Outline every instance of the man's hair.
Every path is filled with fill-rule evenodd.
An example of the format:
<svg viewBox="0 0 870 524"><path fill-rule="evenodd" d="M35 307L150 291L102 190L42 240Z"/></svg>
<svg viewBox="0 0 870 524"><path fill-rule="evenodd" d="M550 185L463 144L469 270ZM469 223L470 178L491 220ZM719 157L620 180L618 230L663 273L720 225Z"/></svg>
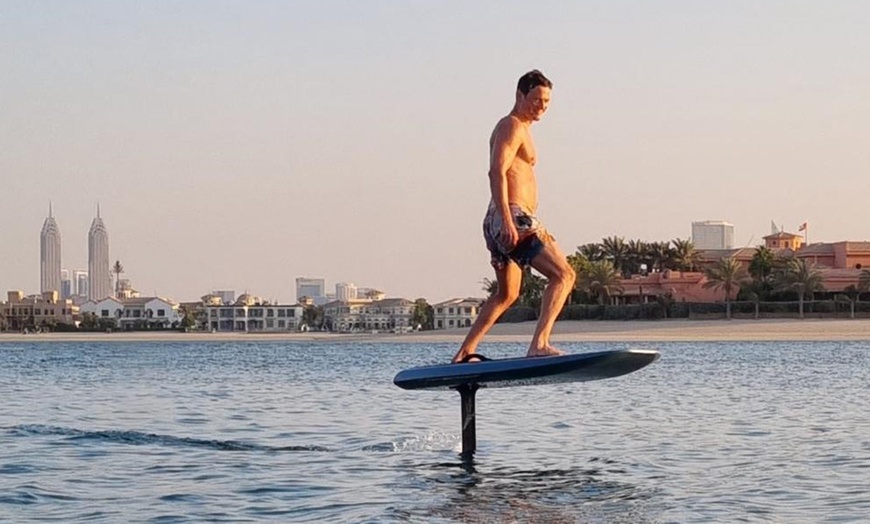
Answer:
<svg viewBox="0 0 870 524"><path fill-rule="evenodd" d="M548 88L552 88L552 83L549 79L545 77L543 73L536 69L526 73L520 77L516 88L524 95L527 95L530 91L539 86L543 86Z"/></svg>

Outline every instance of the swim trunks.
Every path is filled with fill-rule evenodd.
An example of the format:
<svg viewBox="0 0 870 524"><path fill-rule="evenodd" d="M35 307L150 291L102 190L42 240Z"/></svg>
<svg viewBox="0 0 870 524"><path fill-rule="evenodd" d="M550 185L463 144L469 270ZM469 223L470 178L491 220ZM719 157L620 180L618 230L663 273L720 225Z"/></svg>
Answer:
<svg viewBox="0 0 870 524"><path fill-rule="evenodd" d="M500 235L504 225L501 216L494 203L491 202L483 222L484 237L487 247L491 254L491 263L495 269L503 269L511 259L523 268L529 266L534 258L543 250L545 242L552 241L552 237L543 227L534 215L515 204L510 204L510 211L519 235L519 241L512 250L506 248L501 244Z"/></svg>

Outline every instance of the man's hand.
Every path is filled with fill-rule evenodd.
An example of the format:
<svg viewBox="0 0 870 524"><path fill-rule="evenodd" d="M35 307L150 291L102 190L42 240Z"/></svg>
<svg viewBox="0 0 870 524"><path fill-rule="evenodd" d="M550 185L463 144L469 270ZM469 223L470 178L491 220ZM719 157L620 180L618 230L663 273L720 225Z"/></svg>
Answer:
<svg viewBox="0 0 870 524"><path fill-rule="evenodd" d="M504 223L501 231L499 240L503 247L509 252L514 249L519 241L519 234L513 220L511 220Z"/></svg>

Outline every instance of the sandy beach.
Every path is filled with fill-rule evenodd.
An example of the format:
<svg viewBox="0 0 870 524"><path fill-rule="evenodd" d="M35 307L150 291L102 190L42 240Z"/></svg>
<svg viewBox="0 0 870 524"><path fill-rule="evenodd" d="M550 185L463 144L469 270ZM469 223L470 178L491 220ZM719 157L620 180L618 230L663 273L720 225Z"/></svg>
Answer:
<svg viewBox="0 0 870 524"><path fill-rule="evenodd" d="M833 341L870 340L870 319L772 319L768 320L674 320L648 321L561 321L556 324L552 342L597 342L732 341ZM51 341L63 342L76 341L227 341L274 340L301 341L359 341L389 343L460 343L467 329L453 329L400 334L268 333L191 333L169 332L71 333L19 334L0 334L0 342ZM534 329L534 322L497 324L486 337L485 341L514 342L528 340Z"/></svg>

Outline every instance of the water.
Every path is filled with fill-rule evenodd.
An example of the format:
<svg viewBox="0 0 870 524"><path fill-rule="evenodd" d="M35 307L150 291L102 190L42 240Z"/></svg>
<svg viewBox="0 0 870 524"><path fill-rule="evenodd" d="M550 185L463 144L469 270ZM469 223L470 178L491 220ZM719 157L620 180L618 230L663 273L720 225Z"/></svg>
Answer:
<svg viewBox="0 0 870 524"><path fill-rule="evenodd" d="M479 391L478 451L472 463L460 460L459 395L452 392L401 391L390 382L399 369L449 360L455 348L450 344L249 342L215 343L0 343L0 522L436 522L644 523L729 522L866 522L870 513L870 342L791 343L656 343L664 358L648 368L621 378L588 383ZM524 351L521 343L482 346L488 357L516 356ZM572 352L625 348L626 344L568 344Z"/></svg>

